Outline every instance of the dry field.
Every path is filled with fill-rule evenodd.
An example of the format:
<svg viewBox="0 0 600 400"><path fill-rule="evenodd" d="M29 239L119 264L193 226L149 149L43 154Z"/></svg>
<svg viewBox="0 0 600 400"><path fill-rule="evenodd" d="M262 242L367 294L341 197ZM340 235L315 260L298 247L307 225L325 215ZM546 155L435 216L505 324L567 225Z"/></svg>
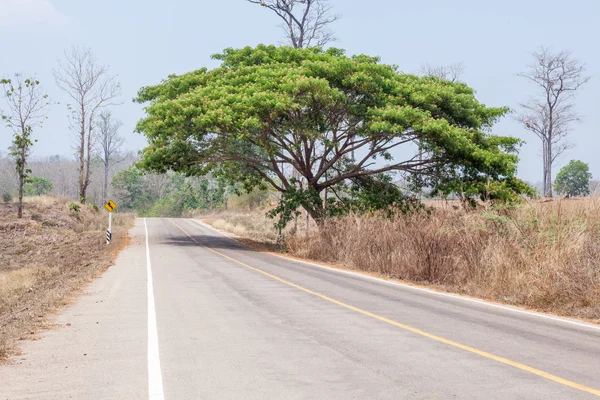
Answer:
<svg viewBox="0 0 600 400"><path fill-rule="evenodd" d="M132 215L117 214L113 222L113 243L110 247L105 244L104 233L107 218L104 211L95 211L85 205L77 212L68 208L69 202L44 197L29 199L24 210L24 219L16 220L16 203L0 204L0 360L17 351L16 341L34 337L39 330L48 324L46 317L68 302L76 291L106 270L111 264L119 249L127 243L127 230L134 220Z"/></svg>
<svg viewBox="0 0 600 400"><path fill-rule="evenodd" d="M509 210L480 209L468 213L455 203L428 204L431 212L399 217L393 220L364 216L349 216L330 220L322 229L287 236L287 251L294 256L335 264L391 278L432 285L445 290L564 315L585 318L600 323L600 199L594 198L530 202ZM250 237L266 237L274 235L272 224L259 214L244 217L228 215L208 221L217 227ZM244 225L245 217L253 223Z"/></svg>

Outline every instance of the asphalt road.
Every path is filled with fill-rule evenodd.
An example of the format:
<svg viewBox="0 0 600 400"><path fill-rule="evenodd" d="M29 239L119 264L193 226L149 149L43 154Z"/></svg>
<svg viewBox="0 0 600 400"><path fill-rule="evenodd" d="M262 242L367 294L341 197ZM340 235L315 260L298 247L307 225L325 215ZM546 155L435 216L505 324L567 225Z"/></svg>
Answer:
<svg viewBox="0 0 600 400"><path fill-rule="evenodd" d="M40 340L23 344L23 354L11 365L0 367L0 399L407 399L588 399L600 397L600 327L583 323L399 285L364 276L294 261L244 248L235 241L193 220L139 219L132 231L133 245L120 254L116 266L87 288L75 303L56 317L57 329L43 334Z"/></svg>

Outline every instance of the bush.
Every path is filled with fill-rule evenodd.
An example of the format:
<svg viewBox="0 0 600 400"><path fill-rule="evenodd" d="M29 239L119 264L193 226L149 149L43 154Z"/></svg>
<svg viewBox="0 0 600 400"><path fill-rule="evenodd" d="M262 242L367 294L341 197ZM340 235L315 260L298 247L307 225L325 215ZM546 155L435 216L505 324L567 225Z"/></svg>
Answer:
<svg viewBox="0 0 600 400"><path fill-rule="evenodd" d="M28 178L23 188L24 196L40 196L49 194L53 190L53 185L50 180L43 178L35 176Z"/></svg>
<svg viewBox="0 0 600 400"><path fill-rule="evenodd" d="M147 212L143 213L145 217L171 217L178 218L182 216L183 212L183 207L182 202L177 200L173 198L162 198L155 203Z"/></svg>
<svg viewBox="0 0 600 400"><path fill-rule="evenodd" d="M12 201L12 196L9 192L5 192L2 196L3 202L7 203L11 201Z"/></svg>
<svg viewBox="0 0 600 400"><path fill-rule="evenodd" d="M262 190L256 187L254 190L248 193L246 192L231 196L227 202L227 208L235 210L253 210L262 208L272 202L275 198L274 194L268 190Z"/></svg>
<svg viewBox="0 0 600 400"><path fill-rule="evenodd" d="M81 207L81 205L76 203L72 203L70 204L69 205L69 210L73 212L78 213L80 211Z"/></svg>

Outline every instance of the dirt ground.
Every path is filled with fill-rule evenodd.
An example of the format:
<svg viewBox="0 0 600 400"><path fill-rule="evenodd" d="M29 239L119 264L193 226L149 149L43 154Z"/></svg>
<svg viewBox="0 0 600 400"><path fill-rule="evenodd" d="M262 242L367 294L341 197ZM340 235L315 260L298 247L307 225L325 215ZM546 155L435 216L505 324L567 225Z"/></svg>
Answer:
<svg viewBox="0 0 600 400"><path fill-rule="evenodd" d="M36 338L40 330L51 327L48 317L70 301L77 292L93 279L101 275L113 262L117 254L128 242L127 230L133 223L134 215L115 214L113 222L113 243L108 247L105 242L107 216L105 211L82 205L77 211L69 207L70 202L44 198L25 204L24 219L16 219L17 206L12 203L0 204L0 361L18 353L18 341Z"/></svg>

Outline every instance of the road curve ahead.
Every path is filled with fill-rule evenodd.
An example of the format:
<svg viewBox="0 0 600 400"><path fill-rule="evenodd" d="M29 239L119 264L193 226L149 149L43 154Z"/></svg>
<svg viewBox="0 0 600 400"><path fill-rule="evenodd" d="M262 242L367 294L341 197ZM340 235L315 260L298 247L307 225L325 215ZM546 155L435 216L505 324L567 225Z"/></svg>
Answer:
<svg viewBox="0 0 600 400"><path fill-rule="evenodd" d="M132 233L134 244L120 255L116 266L89 287L80 299L56 318L61 328L44 334L41 340L24 344L24 354L12 365L0 367L0 399L450 399L591 399L600 397L600 327L389 283L360 275L312 265L254 251L196 221L181 219L139 219Z"/></svg>

